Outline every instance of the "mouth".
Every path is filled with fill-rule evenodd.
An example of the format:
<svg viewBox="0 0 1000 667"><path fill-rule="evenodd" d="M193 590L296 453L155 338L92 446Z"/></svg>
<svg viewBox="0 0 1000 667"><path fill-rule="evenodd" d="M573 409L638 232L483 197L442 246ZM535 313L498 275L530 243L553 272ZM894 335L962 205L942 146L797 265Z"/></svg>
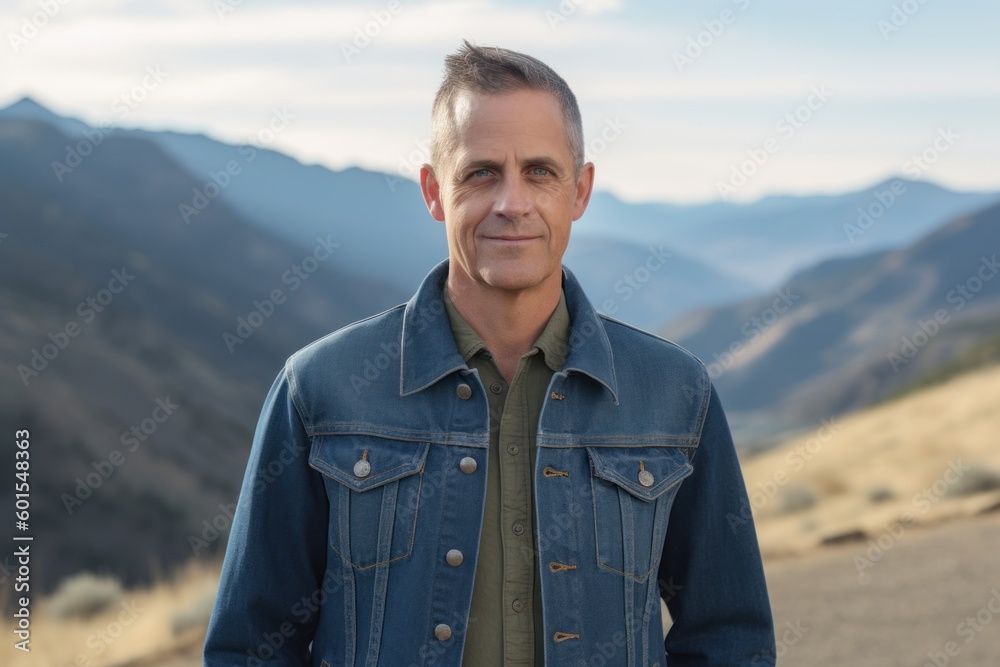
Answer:
<svg viewBox="0 0 1000 667"><path fill-rule="evenodd" d="M518 243L530 241L539 238L534 236L524 236L506 235L504 236L490 236L484 237L489 240L498 242L513 243Z"/></svg>

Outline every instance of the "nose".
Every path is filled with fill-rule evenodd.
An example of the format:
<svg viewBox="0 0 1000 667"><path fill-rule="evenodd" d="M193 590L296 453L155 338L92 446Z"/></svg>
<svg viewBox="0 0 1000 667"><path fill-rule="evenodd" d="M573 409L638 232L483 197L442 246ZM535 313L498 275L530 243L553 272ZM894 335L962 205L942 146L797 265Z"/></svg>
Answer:
<svg viewBox="0 0 1000 667"><path fill-rule="evenodd" d="M516 220L527 216L531 209L531 203L530 194L526 185L519 174L513 175L504 175L496 194L493 209L495 215L512 220Z"/></svg>

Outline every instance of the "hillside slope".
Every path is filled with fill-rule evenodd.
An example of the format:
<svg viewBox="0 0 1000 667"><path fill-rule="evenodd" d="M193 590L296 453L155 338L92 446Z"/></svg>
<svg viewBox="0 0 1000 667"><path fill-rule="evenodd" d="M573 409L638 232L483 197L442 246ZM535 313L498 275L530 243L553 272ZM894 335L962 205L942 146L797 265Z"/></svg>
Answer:
<svg viewBox="0 0 1000 667"><path fill-rule="evenodd" d="M1000 331L1000 264L996 263L1000 242L1000 205L957 218L905 248L865 256L828 261L794 275L787 284L775 292L727 306L694 312L669 326L662 334L687 347L708 364L738 431L753 431L744 424L755 419L773 432L806 426L822 417L842 413L873 403Z"/></svg>
<svg viewBox="0 0 1000 667"><path fill-rule="evenodd" d="M829 541L856 540L863 545L869 539L894 542L911 527L974 514L999 503L1000 495L1000 365L994 364L877 406L840 417L822 420L804 433L772 449L743 462L744 475L762 549L770 555L800 552ZM730 524L738 527L743 517L729 517Z"/></svg>

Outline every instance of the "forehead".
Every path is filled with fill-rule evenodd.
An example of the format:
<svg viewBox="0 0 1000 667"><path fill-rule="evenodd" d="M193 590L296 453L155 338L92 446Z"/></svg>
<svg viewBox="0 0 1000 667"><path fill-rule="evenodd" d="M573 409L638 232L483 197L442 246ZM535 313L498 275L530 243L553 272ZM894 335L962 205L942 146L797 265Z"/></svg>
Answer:
<svg viewBox="0 0 1000 667"><path fill-rule="evenodd" d="M482 94L464 91L457 96L454 106L455 157L459 160L484 152L508 151L515 148L543 151L558 159L572 159L560 103L555 95L548 92L525 89L503 94Z"/></svg>

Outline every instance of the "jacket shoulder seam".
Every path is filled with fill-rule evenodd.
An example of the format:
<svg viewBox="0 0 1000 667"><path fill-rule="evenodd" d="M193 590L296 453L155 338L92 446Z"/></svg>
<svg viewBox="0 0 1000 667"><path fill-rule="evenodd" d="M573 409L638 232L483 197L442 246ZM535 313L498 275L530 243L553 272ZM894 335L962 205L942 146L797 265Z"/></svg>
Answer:
<svg viewBox="0 0 1000 667"><path fill-rule="evenodd" d="M298 383L294 373L294 369L291 363L290 356L286 361L285 366L281 369L287 380L289 388L289 395L293 405L304 427L312 422L311 421L299 394Z"/></svg>
<svg viewBox="0 0 1000 667"><path fill-rule="evenodd" d="M347 324L338 328L307 344L287 357L282 371L288 380L289 388L289 394L303 424L308 426L312 422L300 392L300 384L296 376L295 369L301 355L307 350L319 345L329 338L343 331L348 330L369 320L385 316L395 311L406 307L407 301L379 312Z"/></svg>
<svg viewBox="0 0 1000 667"><path fill-rule="evenodd" d="M704 363L698 356L686 348L675 342L644 329L606 314L598 311L597 315L604 320L621 326L637 333L642 334L669 346L694 362L703 380L703 384L695 423L697 427L698 437L697 441L699 444L707 415L712 389L711 379Z"/></svg>
<svg viewBox="0 0 1000 667"><path fill-rule="evenodd" d="M307 344L291 355L293 358L300 352L320 343L330 337L345 330L350 329L369 320L384 316L396 310L407 307L407 301L374 314L344 325L334 330Z"/></svg>
<svg viewBox="0 0 1000 667"><path fill-rule="evenodd" d="M707 369L704 363L699 357L689 350L681 345L675 342L634 325L623 321L598 311L598 316L603 319L622 326L631 330L645 335L658 341L666 344L682 353L697 363L703 373L707 375Z"/></svg>

